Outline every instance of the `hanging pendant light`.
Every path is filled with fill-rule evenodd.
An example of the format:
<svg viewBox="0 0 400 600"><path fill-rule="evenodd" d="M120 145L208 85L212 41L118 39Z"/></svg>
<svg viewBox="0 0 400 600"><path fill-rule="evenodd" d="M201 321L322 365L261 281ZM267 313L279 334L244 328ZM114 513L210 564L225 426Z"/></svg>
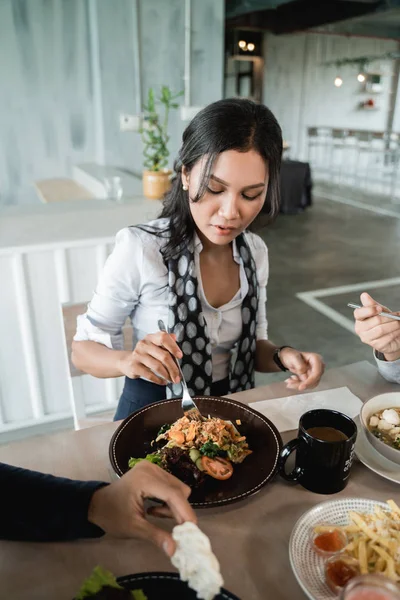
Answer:
<svg viewBox="0 0 400 600"><path fill-rule="evenodd" d="M343 82L342 78L338 75L337 75L334 81L334 85L339 88L340 87L342 86Z"/></svg>

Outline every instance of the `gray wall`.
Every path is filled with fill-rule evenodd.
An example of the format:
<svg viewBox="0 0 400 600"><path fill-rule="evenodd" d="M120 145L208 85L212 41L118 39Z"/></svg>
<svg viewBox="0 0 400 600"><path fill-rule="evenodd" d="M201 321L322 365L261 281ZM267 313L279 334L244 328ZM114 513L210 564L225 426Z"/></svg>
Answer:
<svg viewBox="0 0 400 600"><path fill-rule="evenodd" d="M183 89L184 59L184 0L79 0L0 0L0 205L39 203L32 184L35 179L70 176L72 165L104 159L105 163L140 171L142 165L140 135L134 132L119 132L119 113L135 114L136 108L134 21L139 20L142 87L144 97L149 86L169 85L176 91ZM203 105L222 97L224 9L224 0L192 0L192 104ZM171 153L175 155L184 125L177 112L171 117Z"/></svg>
<svg viewBox="0 0 400 600"><path fill-rule="evenodd" d="M334 67L323 67L321 63L347 57L356 57L368 55L380 55L398 49L395 41L317 34L302 34L282 36L275 36L268 34L265 39L264 101L276 115L282 127L284 138L292 145L291 157L306 158L307 127L311 126L347 128L384 131L386 127L393 61L384 61L371 65L371 69L375 68L383 73L383 93L373 96L379 104L379 110L367 112L358 108L359 102L372 96L362 91L362 86L357 80L357 66L348 66L340 69L340 75L344 82L341 88L336 88L333 83L338 70ZM396 114L395 125L399 121Z"/></svg>
<svg viewBox="0 0 400 600"><path fill-rule="evenodd" d="M25 0L0 0L0 204L28 203L38 201L32 187L33 180L42 178L67 174L72 164L90 158L93 154L93 98L91 84L91 64L88 43L88 19L86 3L79 0L62 1L56 0L29 2Z"/></svg>

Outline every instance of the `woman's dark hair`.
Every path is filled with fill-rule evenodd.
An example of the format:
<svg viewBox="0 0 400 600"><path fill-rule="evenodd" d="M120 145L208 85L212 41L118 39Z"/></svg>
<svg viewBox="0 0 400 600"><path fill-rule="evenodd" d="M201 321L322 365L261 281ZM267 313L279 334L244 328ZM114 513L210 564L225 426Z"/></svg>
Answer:
<svg viewBox="0 0 400 600"><path fill-rule="evenodd" d="M282 152L282 134L280 126L272 113L266 106L258 104L246 99L234 98L217 101L207 106L197 114L185 129L182 139L182 145L174 165L175 175L171 189L165 196L160 217L168 217L170 221L168 232L168 240L162 251L164 259L176 255L178 249L192 239L195 229L195 225L190 212L188 193L182 189L181 174L184 165L189 173L193 167L202 157L207 156L200 186L196 196L190 201L198 201L206 191L214 162L220 153L231 150L246 152L253 149L268 163L269 181L265 204L267 213L272 220L278 212L280 199L279 188L279 176Z"/></svg>

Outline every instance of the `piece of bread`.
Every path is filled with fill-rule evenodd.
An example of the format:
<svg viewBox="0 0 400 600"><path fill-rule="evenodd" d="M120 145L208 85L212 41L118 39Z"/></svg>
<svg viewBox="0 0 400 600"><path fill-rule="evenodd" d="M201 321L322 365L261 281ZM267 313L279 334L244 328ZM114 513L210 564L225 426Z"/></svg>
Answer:
<svg viewBox="0 0 400 600"><path fill-rule="evenodd" d="M172 534L177 546L176 550L171 559L172 564L179 570L180 578L187 583L196 592L199 599L206 600L212 600L220 591L224 583L220 571L219 563L212 551L209 538L192 522L187 522L174 527Z"/></svg>

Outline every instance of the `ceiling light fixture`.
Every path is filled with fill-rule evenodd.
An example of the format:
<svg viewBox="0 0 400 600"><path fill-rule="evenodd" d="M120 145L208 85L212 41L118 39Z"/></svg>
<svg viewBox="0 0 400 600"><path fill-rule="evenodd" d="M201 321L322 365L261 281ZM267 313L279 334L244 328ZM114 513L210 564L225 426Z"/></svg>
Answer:
<svg viewBox="0 0 400 600"><path fill-rule="evenodd" d="M341 87L343 83L343 81L341 77L339 76L337 76L334 81L334 85L337 87Z"/></svg>

